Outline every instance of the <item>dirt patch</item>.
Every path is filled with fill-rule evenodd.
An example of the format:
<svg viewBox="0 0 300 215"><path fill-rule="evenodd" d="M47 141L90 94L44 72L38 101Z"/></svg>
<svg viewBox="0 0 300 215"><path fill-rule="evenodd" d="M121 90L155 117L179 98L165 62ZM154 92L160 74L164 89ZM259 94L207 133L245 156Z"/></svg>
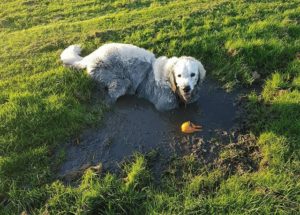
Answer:
<svg viewBox="0 0 300 215"><path fill-rule="evenodd" d="M257 141L255 136L251 134L244 135L238 135L236 138L231 135L231 139L234 139L234 142L230 141L226 141L227 144L223 144L220 148L220 152L217 159L214 164L215 168L222 169L225 176L237 173L242 174L246 172L252 172L257 170L259 161L261 159L258 147L256 143Z"/></svg>
<svg viewBox="0 0 300 215"><path fill-rule="evenodd" d="M63 177L86 167L101 164L104 170L108 170L113 172L118 171L120 163L131 156L134 152L147 153L151 151L155 151L160 155L156 157L157 161L153 168L160 171L169 160L175 156L194 153L204 164L214 162L220 150L220 141L213 141L218 136L231 133L236 129L236 118L239 112L238 108L235 104L237 99L242 95L242 92L237 92L227 93L213 82L208 80L203 85L199 102L167 112L158 112L151 103L145 100L127 96L120 98L111 111L107 113L100 127L86 130L77 138L73 139L65 146L66 158L59 171L59 175ZM189 135L181 133L180 126L183 122L189 120L195 123L203 126L203 131ZM227 137L226 141L230 141Z"/></svg>

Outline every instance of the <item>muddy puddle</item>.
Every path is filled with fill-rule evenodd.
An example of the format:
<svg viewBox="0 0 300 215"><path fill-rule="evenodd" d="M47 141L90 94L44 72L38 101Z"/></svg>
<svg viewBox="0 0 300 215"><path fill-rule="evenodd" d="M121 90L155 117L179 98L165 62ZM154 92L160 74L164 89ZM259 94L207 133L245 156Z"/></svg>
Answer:
<svg viewBox="0 0 300 215"><path fill-rule="evenodd" d="M191 105L167 112L158 112L150 102L131 96L126 96L119 99L110 112L107 113L102 123L98 128L88 129L82 132L78 138L70 140L65 146L66 158L59 171L59 176L64 176L71 172L79 170L86 166L96 165L102 163L104 170L117 171L119 168L120 162L129 157L135 152L147 153L154 150L159 154L156 168L160 168L173 156L190 153L195 148L201 149L201 157L204 162L209 162L215 156L214 147L209 141L219 132L228 132L235 127L238 108L235 104L236 99L242 94L238 92L227 93L212 81L206 80L203 85L199 101ZM181 133L180 126L183 122L189 120L195 123L203 126L203 131L189 135Z"/></svg>

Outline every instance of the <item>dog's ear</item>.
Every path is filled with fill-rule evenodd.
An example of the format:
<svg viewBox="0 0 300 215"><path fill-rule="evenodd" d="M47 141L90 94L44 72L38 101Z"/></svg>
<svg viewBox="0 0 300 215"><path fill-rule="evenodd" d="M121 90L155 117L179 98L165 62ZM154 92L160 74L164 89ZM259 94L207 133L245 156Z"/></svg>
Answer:
<svg viewBox="0 0 300 215"><path fill-rule="evenodd" d="M168 75L168 80L170 84L170 86L173 92L176 92L177 88L177 85L175 77L174 68L178 59L177 57L171 57L173 58L168 59L166 65L165 64L165 69Z"/></svg>
<svg viewBox="0 0 300 215"><path fill-rule="evenodd" d="M206 71L203 66L201 62L197 60L196 61L198 65L198 74L199 72L198 77L198 79L197 84L200 85L203 81L204 80L206 75Z"/></svg>
<svg viewBox="0 0 300 215"><path fill-rule="evenodd" d="M172 91L175 92L176 92L177 86L174 74L174 70L173 69L169 71L169 80L171 87Z"/></svg>

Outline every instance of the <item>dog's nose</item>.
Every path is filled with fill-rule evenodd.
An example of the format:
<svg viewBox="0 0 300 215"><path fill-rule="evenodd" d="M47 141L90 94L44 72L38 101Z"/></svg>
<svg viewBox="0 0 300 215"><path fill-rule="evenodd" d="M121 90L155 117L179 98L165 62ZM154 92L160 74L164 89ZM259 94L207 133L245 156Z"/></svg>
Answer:
<svg viewBox="0 0 300 215"><path fill-rule="evenodd" d="M187 93L191 90L190 86L185 86L183 89L184 92Z"/></svg>

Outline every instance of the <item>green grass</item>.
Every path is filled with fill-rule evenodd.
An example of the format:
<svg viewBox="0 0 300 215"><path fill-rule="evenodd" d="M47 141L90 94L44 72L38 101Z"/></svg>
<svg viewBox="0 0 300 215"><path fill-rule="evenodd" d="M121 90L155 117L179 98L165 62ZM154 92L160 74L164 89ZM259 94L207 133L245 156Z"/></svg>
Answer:
<svg viewBox="0 0 300 215"><path fill-rule="evenodd" d="M119 214L202 214L217 213L246 214L296 214L300 212L300 63L299 59L300 41L300 6L297 0L279 1L174 0L116 0L60 1L2 0L0 14L0 201L0 214L16 214L26 211L31 214L94 214L98 213ZM58 54L70 44L82 44L85 53L89 53L102 44L110 41L134 44L153 51L158 55L191 55L202 61L210 76L228 89L240 86L249 87L255 83L264 87L261 94L249 93L246 105L248 116L249 133L256 136L259 156L254 158L259 168L255 171L242 170L231 172L222 165L205 167L192 157L177 158L159 184L154 183L148 159L140 155L135 156L132 163L126 165L121 176L87 171L76 186L66 185L55 178L55 172L64 156L54 156L54 152L70 137L77 134L85 127L92 126L101 121L105 107L100 101L94 102L92 95L94 85L87 75L62 67ZM225 150L220 155L220 162L240 156L238 151ZM256 70L261 76L261 80L255 80L252 74Z"/></svg>

